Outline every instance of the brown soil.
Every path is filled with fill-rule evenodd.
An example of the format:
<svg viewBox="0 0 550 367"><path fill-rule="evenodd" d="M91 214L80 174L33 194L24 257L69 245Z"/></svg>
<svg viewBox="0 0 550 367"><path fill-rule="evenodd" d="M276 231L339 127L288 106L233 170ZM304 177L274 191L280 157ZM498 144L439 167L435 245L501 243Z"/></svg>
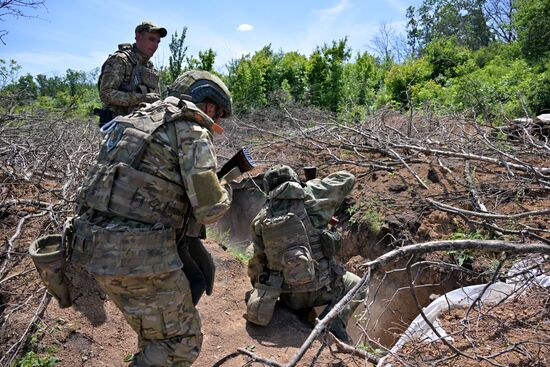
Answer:
<svg viewBox="0 0 550 367"><path fill-rule="evenodd" d="M420 343L409 342L399 351L397 356L388 358L387 362L396 366L422 366L426 365L478 367L495 366L526 367L535 367L550 366L550 298L547 290L537 289L532 289L514 300L491 307L485 306L482 311L474 309L470 312L466 309L457 309L443 314L441 318L441 326L455 340L451 343L461 354L457 354L442 342Z"/></svg>
<svg viewBox="0 0 550 367"><path fill-rule="evenodd" d="M278 305L274 319L267 327L258 327L247 323L243 316L245 311L244 292L250 288L245 266L226 252L215 242L207 241L206 245L214 256L217 268L216 285L212 296L203 296L198 307L201 316L204 339L201 353L194 366L260 366L264 364L250 362L250 358L237 352L237 348L244 348L263 357L284 363L293 357L311 331L311 325L287 309ZM37 340L33 347L43 355L53 353L59 361L55 366L64 367L86 366L95 367L115 367L128 365L127 360L137 349L137 337L114 305L97 286L94 280L84 273L71 269L68 275L72 278L74 306L61 310L56 301L51 300L41 318L38 329L31 334ZM330 353L329 348L323 347L319 355L315 355L323 345L317 340L298 366L310 366L314 358L318 366L361 366L360 361L346 354ZM15 336L29 321L32 309L18 315L17 320L9 320ZM34 271L25 287L30 290L42 289ZM3 342L8 343L12 341L9 334L4 336ZM26 257L24 261L30 266Z"/></svg>
<svg viewBox="0 0 550 367"><path fill-rule="evenodd" d="M450 238L458 233L477 234L492 238L496 235L485 227L429 206L424 199L431 198L464 209L473 209L464 178L464 165L444 156L440 165L437 159L421 154L408 155L409 169L374 150L355 155L337 146L327 150L301 146L302 140L276 141L267 132L259 135L251 146L252 153L265 167L275 163L289 164L298 169L306 165L316 165L320 176L345 168L358 176L355 188L337 215L344 229L345 241L340 255L350 269L361 275L361 264L401 245ZM6 274L0 280L0 367L11 367L31 349L44 357L53 356L60 361L55 366L103 366L116 367L128 365L125 361L137 349L137 338L120 313L89 277L72 269L74 306L61 310L55 301L50 302L26 252L31 241L41 235L58 232L64 218L72 212L53 210L46 216L27 218L16 240L11 241L23 217L39 212L34 204L0 206L0 242L4 244L0 262L8 265ZM310 333L311 327L306 318L279 306L270 325L262 328L247 324L242 316L245 311L244 294L250 287L244 265L227 253L212 239L206 243L216 259L217 271L214 295L202 298L198 308L201 314L204 337L203 348L195 366L264 366L237 352L237 348L244 348L262 357L284 363L292 358ZM480 355L503 350L516 343L516 335L536 343L523 344L515 351L501 354L496 361L503 366L548 366L549 290L541 290L512 303L505 303L481 315L470 313L468 336L477 341ZM550 209L550 195L534 180L524 184L522 175L510 175L505 167L483 162L476 163L475 182L490 211L502 214ZM28 180L29 162L39 162L39 157L24 157L22 167L17 166L15 158L0 161L0 203L13 199L32 199L59 204L63 180ZM449 288L458 284L484 283L491 278L497 256L474 253L428 254L419 261L461 263L476 276L453 278ZM368 366L362 358L338 352L319 338L309 350L298 366ZM415 344L403 356L412 365L425 366L429 357L444 358L446 347L429 345L422 349ZM498 225L514 230L526 225L539 230L539 236L549 239L550 215L523 217L513 223L501 220ZM250 141L227 128L221 144L232 143L219 150L221 159L230 157L237 147ZM249 118L267 129L270 121L274 131L284 128L285 113L263 119ZM482 366L481 361L456 357L446 360L447 365ZM397 326L394 337L398 337L408 324L406 317L390 314ZM526 154L525 159L535 166L548 167L546 157ZM470 355L474 352L455 334L456 348ZM395 115L395 127L403 131L406 119ZM463 314L456 310L445 318L449 321L462 319ZM425 190L411 174L411 169L428 186ZM390 345L379 346L373 341L370 351L383 350ZM440 284L444 282L432 273L428 282ZM392 171L373 167L388 164ZM426 306L430 295L428 291L421 306ZM399 153L404 156L411 153L402 148ZM440 277L451 272L439 269ZM299 118L310 118L312 114L308 112ZM36 167L37 175L47 170ZM78 185L75 179L67 191ZM355 158L360 164L346 163ZM518 239L510 234L501 238ZM417 315L416 304L410 311ZM85 167L79 167L79 173L85 172ZM342 160L336 163L333 154ZM11 250L4 251L12 241ZM382 283L381 293L388 283Z"/></svg>

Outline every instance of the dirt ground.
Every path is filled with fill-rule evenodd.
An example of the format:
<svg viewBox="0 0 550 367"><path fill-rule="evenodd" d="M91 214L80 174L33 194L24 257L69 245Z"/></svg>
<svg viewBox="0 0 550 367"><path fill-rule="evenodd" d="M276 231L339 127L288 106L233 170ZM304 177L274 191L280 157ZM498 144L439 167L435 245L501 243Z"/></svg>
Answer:
<svg viewBox="0 0 550 367"><path fill-rule="evenodd" d="M366 144L378 140L363 136L348 136L350 132L316 137L315 144L306 146L300 134L281 140L265 131L236 135L246 129L239 125L235 132L228 128L220 144L219 157L226 160L237 147L248 145L262 167L282 162L298 169L307 165L316 165L320 176L345 168L358 176L354 189L337 214L345 240L339 256L350 269L363 276L362 264L400 246L429 241L453 239L500 239L537 241L550 239L550 214L528 215L506 220L506 214L542 211L550 209L550 190L542 175L533 179L524 171L485 161L473 163L471 169L475 185L488 213L499 213L497 219L473 217L435 207L428 198L464 210L475 210L473 195L465 178L466 164L453 156L436 157L414 151L410 141L403 147L392 147L404 158L406 165L378 146L372 147ZM64 176L62 167L42 167L38 163L62 161L62 157L46 159L47 155L26 156L28 136L0 150L0 241L3 245L0 263L0 367L10 367L33 351L43 359L19 367L125 366L137 347L137 338L113 304L86 275L72 270L74 306L61 310L53 299L50 303L26 252L31 241L41 235L58 232L64 218L72 213L67 204L78 182ZM250 289L245 266L211 237L206 243L216 260L217 272L213 296L203 297L199 305L204 336L203 347L195 366L267 366L237 352L238 347L283 364L294 356L311 331L311 324L304 317L279 306L269 327L261 328L245 323L244 293ZM548 366L549 298L547 288L515 302L501 304L492 314L470 314L473 345L500 353L497 366ZM421 307L428 305L434 287L442 291L463 285L484 283L492 279L499 256L478 251L448 251L410 259L430 265L428 279L414 279L420 295L423 291ZM396 313L388 306L388 318L394 328L388 342L360 339L360 347L380 357L419 312L417 305L412 303L405 273L398 273L395 268L405 268L407 263L391 264L381 276L378 298L388 289L387 297L407 307L410 314ZM298 366L370 366L363 358L340 352L321 337L308 350ZM413 345L404 365L427 366L432 355L447 359L445 347L423 349ZM550 168L548 153L540 154L519 146L513 152L534 167ZM254 123L278 132L284 128L284 114L265 118L249 117ZM452 357L438 365L482 366L478 360ZM516 336L538 341L529 346L519 345L516 352L507 352L508 346L518 344ZM427 132L419 131L419 141L425 140L436 129L426 124ZM468 354L467 344L455 336L456 348ZM452 312L444 322L460 320L464 315ZM393 127L402 132L404 118L397 118ZM49 148L42 137L36 137L42 148ZM362 131L375 131L376 126L368 125ZM380 126L383 135L389 131L388 126ZM44 131L52 130L52 125L45 124ZM388 283L392 276L401 282ZM21 131L14 129L13 136L18 137ZM457 268L464 276L453 275ZM374 321L382 320L382 316L373 316ZM71 131L60 126L64 134ZM81 149L89 154L92 148ZM5 139L12 139L5 131ZM479 155L489 154L485 149ZM476 143L467 148L474 150Z"/></svg>
<svg viewBox="0 0 550 367"><path fill-rule="evenodd" d="M203 296L198 307L201 316L204 339L201 353L194 366L262 366L262 363L250 363L250 358L237 352L237 348L244 348L265 358L283 363L292 358L312 330L307 321L281 306L278 306L273 321L266 327L259 327L247 323L243 316L246 310L243 293L250 288L245 266L222 249L220 245L208 240L206 244L214 257L217 269L216 283L213 296ZM126 366L128 358L137 350L137 337L114 305L102 292L91 278L72 269L68 275L72 278L74 306L61 310L56 301L51 301L40 319L40 329L33 334L40 339L34 349L46 352L55 350L58 367L102 367ZM314 357L318 366L361 366L360 360L345 354L331 354L328 347L323 347L320 354L315 356L323 344L316 341L299 366L310 366ZM32 283L31 288L40 286Z"/></svg>
<svg viewBox="0 0 550 367"><path fill-rule="evenodd" d="M406 343L395 358L391 357L386 361L395 367L402 366L420 366L434 364L441 366L489 367L487 366L534 367L550 366L550 297L545 290L534 288L511 302L484 307L482 313L475 309L470 312L466 309L459 309L446 312L441 318L441 326L454 339L453 346L462 354L457 356L441 341L429 343Z"/></svg>

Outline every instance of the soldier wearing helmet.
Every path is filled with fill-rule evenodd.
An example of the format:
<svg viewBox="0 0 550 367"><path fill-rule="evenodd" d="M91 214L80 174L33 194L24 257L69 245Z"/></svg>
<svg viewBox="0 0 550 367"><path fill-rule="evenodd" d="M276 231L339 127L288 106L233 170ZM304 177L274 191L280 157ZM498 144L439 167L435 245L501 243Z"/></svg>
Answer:
<svg viewBox="0 0 550 367"><path fill-rule="evenodd" d="M203 226L219 219L228 210L231 200L231 192L227 185L221 184L216 174L217 166L212 139L220 118L231 115L231 99L228 89L220 79L210 73L199 71L189 71L179 76L171 87L171 95L164 100L145 105L130 115L117 118L101 129L105 136L96 164L92 167L79 191L78 198L78 215L73 219L70 233L71 261L91 273L121 311L139 337L139 352L135 354L132 366L190 366L201 350L202 338L200 318L195 306L203 292L210 294L214 278L214 265L211 257L200 240Z"/></svg>
<svg viewBox="0 0 550 367"><path fill-rule="evenodd" d="M159 74L150 60L156 51L161 39L167 35L166 29L158 26L147 20L135 27L135 41L133 45L128 43L120 44L117 51L110 55L102 66L98 84L100 98L104 105L102 109L96 110L100 117L100 125L107 122L117 115L126 115L130 113L142 102L153 102L160 99L159 90Z"/></svg>
<svg viewBox="0 0 550 367"><path fill-rule="evenodd" d="M361 280L358 276L345 270L344 266L335 260L335 256L340 247L341 237L335 226L336 222L333 215L353 186L356 178L347 171L338 171L322 179L312 179L302 185L296 173L291 167L284 165L275 165L265 172L263 182L268 201L252 222L254 237L254 255L248 264L248 274L254 288L248 295L246 319L263 327L271 321L276 301L279 299L291 309L300 310L326 305L324 314ZM330 329L338 338L349 343L350 339L346 331L347 322L365 295L364 291L359 291L352 301L332 323Z"/></svg>

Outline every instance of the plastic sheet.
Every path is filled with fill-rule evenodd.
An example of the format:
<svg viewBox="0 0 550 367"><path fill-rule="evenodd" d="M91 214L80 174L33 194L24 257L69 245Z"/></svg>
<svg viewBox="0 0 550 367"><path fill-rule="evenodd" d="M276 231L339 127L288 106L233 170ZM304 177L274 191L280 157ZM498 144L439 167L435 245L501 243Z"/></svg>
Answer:
<svg viewBox="0 0 550 367"><path fill-rule="evenodd" d="M438 317L442 313L453 309L469 307L483 293L480 300L482 304L495 304L506 298L511 299L535 284L546 288L550 287L550 276L543 274L539 265L548 260L547 258L540 256L524 259L513 264L507 274L507 282L496 282L488 286L484 284L470 286L459 288L439 297L423 309L425 316L435 328L441 337L451 341L453 340L441 326ZM389 354L396 353L407 341L416 341L423 342L440 340L421 315L418 315L391 349ZM386 358L382 358L376 367L391 367L394 365L384 362Z"/></svg>

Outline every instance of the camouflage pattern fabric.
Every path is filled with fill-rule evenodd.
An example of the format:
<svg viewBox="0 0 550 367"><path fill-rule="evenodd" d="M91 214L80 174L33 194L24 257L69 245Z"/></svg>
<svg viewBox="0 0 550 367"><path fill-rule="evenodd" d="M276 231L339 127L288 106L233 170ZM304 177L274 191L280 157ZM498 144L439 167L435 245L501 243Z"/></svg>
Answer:
<svg viewBox="0 0 550 367"><path fill-rule="evenodd" d="M339 171L329 175L322 179L316 179L308 181L303 189L293 182L293 180L285 182L281 184L269 193L270 199L303 199L304 205L309 219L314 227L323 229L327 226L330 219L345 197L351 190L355 181L355 177L350 173L345 171ZM262 236L261 225L262 220L267 216L267 206L265 206L252 221L254 252L253 257L249 260L248 269L248 274L253 286L261 273L266 273L269 268L263 240ZM288 210L288 204L283 200L271 200L276 202L271 203L272 209L278 213L282 213Z"/></svg>
<svg viewBox="0 0 550 367"><path fill-rule="evenodd" d="M135 357L134 366L189 366L198 356L202 341L199 316L193 305L189 281L182 270L175 238L176 231L182 235L184 223L191 220L198 225L212 223L221 217L229 207L231 200L230 191L220 185L215 173L217 168L211 133L203 122L210 117L196 113L186 114L177 108L177 103L158 101L134 112L131 116L120 118L121 134L110 135L103 141L96 165L92 168L81 189L90 195L79 195L81 208L74 222L72 263L89 270L124 314L128 322L139 335L140 351ZM180 223L173 220L152 223L145 218L138 220L140 208L154 208L166 195L163 183L180 187L182 204L171 206L174 211L173 218L181 218ZM137 179L129 180L119 175L105 176L110 180L94 180L95 172L112 168L123 163ZM94 208L87 205L94 192L99 192L98 199L105 198L103 207ZM146 195L140 195L126 203L118 197L120 190L131 192L123 195L139 194L139 190L146 190ZM110 209L117 206L116 215ZM156 177L147 182L146 177ZM132 134L126 134L127 130L133 130Z"/></svg>
<svg viewBox="0 0 550 367"><path fill-rule="evenodd" d="M124 44L119 46L119 50L108 57L102 67L99 83L99 90L100 98L103 103L105 108L109 108L115 115L126 115L130 113L142 102L152 102L161 97L154 98L153 93L159 93L158 82L156 87L137 91L136 87L142 83L142 81L131 80L135 77L134 68L139 67L149 70L152 73L158 75L148 57L139 51L135 44L128 48ZM153 84L149 80L147 84ZM149 72L144 75L150 76ZM146 77L145 80L152 79Z"/></svg>
<svg viewBox="0 0 550 367"><path fill-rule="evenodd" d="M263 237L262 228L262 222L268 215L269 210L280 212L287 210L294 213L297 207L295 202L302 202L310 222L318 232L307 231L310 233L322 233L327 227L329 221L346 196L351 190L355 181L355 177L347 171L339 171L321 179L316 179L308 181L303 189L291 179L278 185L268 193L269 200L267 204L253 220L252 225L254 236L254 254L248 265L248 274L253 285L259 280L260 275L269 274L272 270L269 260L270 254ZM323 254L317 256L316 243L320 242L320 238L310 239L311 246L316 262L316 272L328 274L330 278L330 283L319 288L311 287L307 290L297 288L294 292L292 287L288 290L281 292L280 299L289 307L297 310L324 305L334 305L351 289L361 280L358 276L350 272L346 272L344 266L335 261L332 257L327 257ZM350 302L338 317L345 325L365 295L364 290L356 294L354 301ZM272 176L270 182L277 181Z"/></svg>
<svg viewBox="0 0 550 367"><path fill-rule="evenodd" d="M346 272L341 279L335 281L332 285L313 292L307 292L285 293L281 294L281 299L290 309L298 310L330 304L335 304L357 284L360 282L360 278L352 272ZM337 317L346 325L360 303L366 296L366 290L360 290Z"/></svg>
<svg viewBox="0 0 550 367"><path fill-rule="evenodd" d="M128 323L138 335L139 346L140 352L134 356L134 365L138 367L153 366L157 367L172 366L185 367L190 366L198 356L202 343L201 323L199 315L192 303L189 283L181 269L168 273L152 276L134 277L120 276L95 276L98 282L117 306L123 313Z"/></svg>

